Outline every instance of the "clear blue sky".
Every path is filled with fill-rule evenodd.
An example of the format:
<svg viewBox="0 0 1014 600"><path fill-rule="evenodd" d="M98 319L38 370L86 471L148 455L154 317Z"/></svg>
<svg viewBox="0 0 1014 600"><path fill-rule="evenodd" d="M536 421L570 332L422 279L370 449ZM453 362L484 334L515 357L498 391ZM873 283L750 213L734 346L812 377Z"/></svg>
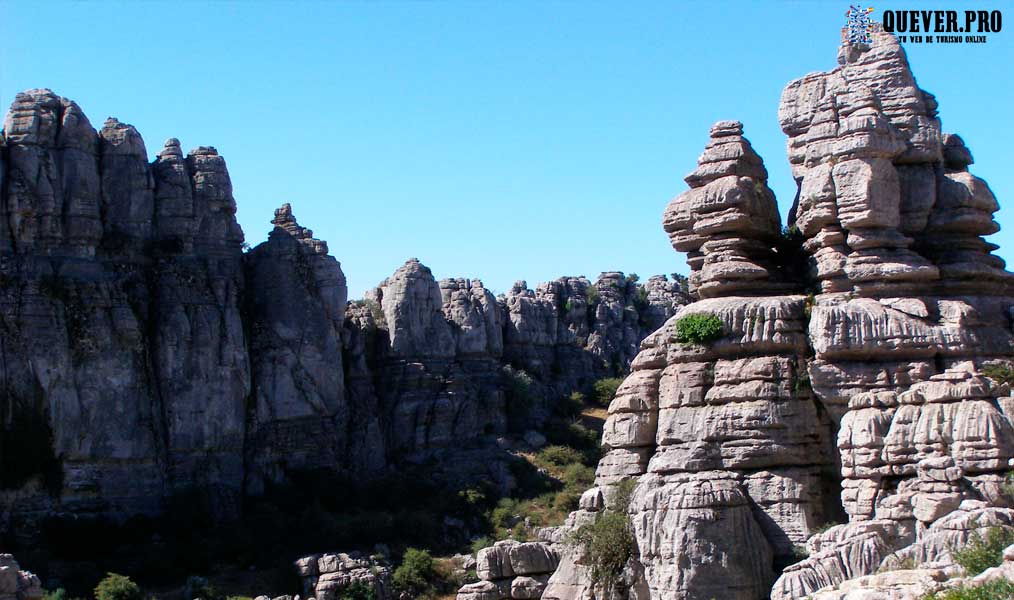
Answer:
<svg viewBox="0 0 1014 600"><path fill-rule="evenodd" d="M531 284L567 274L686 272L684 257L671 249L659 223L668 199L687 188L681 178L694 167L712 121L737 118L766 162L784 217L794 193L776 113L781 90L788 81L812 71L833 69L847 2L538 2L67 2L0 2L0 104L8 107L16 91L44 86L78 102L97 128L108 115L137 126L153 157L167 137L179 137L185 149L212 144L225 156L232 176L241 224L252 246L266 239L274 207L290 201L300 222L327 241L348 277L352 298L380 281L414 255L440 276L479 277L497 292L524 278ZM1014 197L1011 100L1014 95L1014 6L990 1L983 9L1005 8L1006 28L983 45L907 46L919 84L938 96L945 131L961 133L977 159L971 170L988 181L1003 206ZM993 237L1007 262L1014 260L1014 239L1005 232ZM873 2L877 21L885 8L925 8L926 2ZM997 218L1007 231L1014 231L1012 208L1003 208ZM957 0L930 4L932 8L966 9Z"/></svg>

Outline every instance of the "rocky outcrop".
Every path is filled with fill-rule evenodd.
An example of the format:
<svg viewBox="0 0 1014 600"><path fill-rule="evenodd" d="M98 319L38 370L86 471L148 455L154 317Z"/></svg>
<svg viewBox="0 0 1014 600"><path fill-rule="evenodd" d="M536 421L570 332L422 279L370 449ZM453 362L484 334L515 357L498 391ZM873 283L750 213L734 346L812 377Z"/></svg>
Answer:
<svg viewBox="0 0 1014 600"><path fill-rule="evenodd" d="M556 397L584 388L597 379L623 374L637 352L640 341L678 311L688 300L680 281L654 276L641 286L634 277L624 277L622 273L606 272L593 283L584 277L564 278L541 284L533 291L521 280L499 300L504 314L504 360L524 370L547 388L543 396Z"/></svg>
<svg viewBox="0 0 1014 600"><path fill-rule="evenodd" d="M0 554L0 598L7 600L42 600L44 593L39 578L30 572L21 570L19 565L11 554Z"/></svg>
<svg viewBox="0 0 1014 600"><path fill-rule="evenodd" d="M893 36L875 30L871 46L843 45L835 71L808 75L785 88L779 113L799 194L782 234L764 168L735 121L718 122L695 171L685 178L691 189L675 198L664 213L663 226L676 250L687 253L692 297L700 297L645 340L609 409L596 483L560 535L594 519L613 484L633 478L636 485L628 513L635 542L619 596L685 600L717 597L747 600L797 598L902 564L952 566L950 551L991 526L1010 527L1010 509L1000 485L1014 458L1010 389L982 374L986 364L1009 365L1014 357L1010 316L1014 301L1010 275L981 236L995 232L995 200L985 183L966 172L972 158L960 137L942 134L934 98L916 86L903 51ZM560 599L616 597L592 582L580 547L566 547L542 597ZM680 327L692 314L721 324L717 339L690 343ZM794 277L799 256L808 257L809 275ZM814 535L817 527L840 520L848 522Z"/></svg>
<svg viewBox="0 0 1014 600"><path fill-rule="evenodd" d="M698 295L704 298L750 291L772 291L779 286L778 270L774 262L774 244L780 233L780 221L773 192L766 186L767 174L762 161L744 137L741 123L734 121L722 121L711 127L711 138L699 160L697 169L685 178L691 189L674 199L664 213L663 224L676 251L687 252L687 262L691 269L690 280Z"/></svg>
<svg viewBox="0 0 1014 600"><path fill-rule="evenodd" d="M32 543L35 521L48 516L125 518L134 514L159 515L174 498L226 520L239 514L244 496L261 494L300 471L324 469L341 476L366 477L410 459L432 457L461 478L511 483L494 438L508 430L505 363L532 380L536 407L520 412L518 436L548 414L554 401L592 383L596 378L625 370L642 337L675 312L685 299L678 283L657 277L642 285L618 273L603 273L595 287L583 278L562 279L538 289L573 288L569 296L532 296L533 311L511 312L518 301L495 297L476 279L435 280L427 267L412 259L361 301L348 304L345 276L326 244L297 222L289 203L276 210L268 240L245 253L226 162L213 147L198 147L185 155L178 140L169 138L150 164L142 136L131 126L111 117L98 132L76 104L47 90L32 90L17 95L0 136L0 465L4 530Z"/></svg>
<svg viewBox="0 0 1014 600"><path fill-rule="evenodd" d="M559 559L552 545L541 542L530 542L522 543L511 540L503 540L491 547L480 550L476 557L476 572L480 581L464 585L457 593L458 600L499 600L510 598L517 600L527 600L541 597L550 575L558 567Z"/></svg>
<svg viewBox="0 0 1014 600"><path fill-rule="evenodd" d="M349 452L371 442L360 433L345 426L350 422L350 407L345 395L342 355L342 337L347 291L345 278L337 261L328 254L327 243L313 238L312 231L298 225L288 203L275 211L274 228L267 241L245 255L245 271L248 290L252 395L248 426L248 454L250 462L246 485L257 492L266 482L284 480L283 467L299 469L327 468L344 463ZM349 463L351 469L363 463Z"/></svg>
<svg viewBox="0 0 1014 600"><path fill-rule="evenodd" d="M302 581L302 597L320 600L333 600L355 594L354 586L364 587L372 592L372 596L378 600L389 600L394 596L391 585L391 571L388 566L370 557L365 557L357 553L331 553L306 556L295 561L295 567Z"/></svg>

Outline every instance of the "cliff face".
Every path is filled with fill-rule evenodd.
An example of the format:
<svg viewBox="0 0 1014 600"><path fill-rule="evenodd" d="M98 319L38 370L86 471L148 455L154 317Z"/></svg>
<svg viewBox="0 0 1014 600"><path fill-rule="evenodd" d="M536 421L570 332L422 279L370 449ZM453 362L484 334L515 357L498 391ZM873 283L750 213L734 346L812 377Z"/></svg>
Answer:
<svg viewBox="0 0 1014 600"><path fill-rule="evenodd" d="M293 470L324 469L351 476L367 476L417 453L453 452L508 430L504 363L528 371L547 400L519 423L523 428L538 422L551 401L601 377L625 369L639 341L685 302L677 283L655 277L642 287L613 272L600 277L598 296L589 302L591 284L582 277L545 284L533 293L521 287L498 300L476 280L435 280L429 270L413 259L368 295L367 301L348 304L344 274L325 244L297 223L288 204L277 209L268 241L245 253L228 171L215 149L200 147L184 155L177 140L169 139L152 164L137 130L112 118L97 132L76 104L45 89L19 93L5 121L0 143L0 481L6 529L30 538L37 518L55 514L129 515L162 513L170 499L185 494L222 517L237 515L244 495L262 493L267 485L286 481Z"/></svg>
<svg viewBox="0 0 1014 600"><path fill-rule="evenodd" d="M1014 525L1014 514L999 487L1014 455L1010 389L982 375L984 365L1010 365L1014 357L1012 276L981 236L996 232L996 202L986 183L967 172L972 156L958 135L942 134L933 96L917 88L903 50L893 36L877 31L872 46L842 48L837 69L796 80L785 89L779 114L800 192L788 222L798 229L779 236L778 216L762 164L734 121L716 123L698 166L686 179L691 189L672 200L662 221L675 249L687 253L695 302L647 338L610 407L596 483L564 529L576 529L610 504L612 484L632 478L636 483L628 509L636 545L619 590L604 590L592 580L588 557L579 546L557 546L563 556L542 597L561 599L622 596L673 599L721 598L745 600L802 598L820 588L907 562L952 565L950 550L991 525ZM712 315L723 324L720 338L704 345L679 342L678 320L691 314ZM792 278L794 242L809 256L809 276ZM778 573L804 543L810 556ZM848 521L813 536L818 526ZM545 537L558 543L561 531Z"/></svg>

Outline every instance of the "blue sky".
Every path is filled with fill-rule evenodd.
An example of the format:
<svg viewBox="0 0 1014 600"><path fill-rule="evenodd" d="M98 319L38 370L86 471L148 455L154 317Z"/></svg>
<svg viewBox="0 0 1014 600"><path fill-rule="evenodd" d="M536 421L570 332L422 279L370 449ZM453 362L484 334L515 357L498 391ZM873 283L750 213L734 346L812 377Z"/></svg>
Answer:
<svg viewBox="0 0 1014 600"><path fill-rule="evenodd" d="M185 149L212 144L226 157L234 185L239 220L251 245L266 239L274 207L289 201L299 221L327 241L348 277L351 298L379 282L410 257L419 257L439 277L478 277L497 292L521 278L533 284L567 274L687 272L684 257L670 248L659 221L669 199L687 188L681 178L693 168L714 120L738 119L765 162L784 217L795 191L776 114L783 85L810 71L833 69L847 2L224 2L0 2L0 103L6 108L19 90L44 86L78 102L97 128L108 115L137 126L153 158L167 137L179 137ZM1014 194L1011 162L1014 20L983 45L906 46L920 86L937 95L945 131L961 133L977 160L971 171L987 180L1003 207ZM873 3L877 21L885 8L1004 9L1004 3L914 2ZM1007 262L1014 260L1014 242L1004 231L993 237ZM1006 231L1014 231L1012 209L1002 208L997 218Z"/></svg>

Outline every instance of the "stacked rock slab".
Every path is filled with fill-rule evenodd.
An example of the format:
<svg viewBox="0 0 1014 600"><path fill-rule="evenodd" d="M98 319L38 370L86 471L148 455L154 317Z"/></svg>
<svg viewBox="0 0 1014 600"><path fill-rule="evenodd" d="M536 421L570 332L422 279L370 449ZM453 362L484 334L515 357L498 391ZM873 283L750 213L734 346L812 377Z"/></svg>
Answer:
<svg viewBox="0 0 1014 600"><path fill-rule="evenodd" d="M817 296L809 325L815 359L810 366L811 381L819 399L840 422L838 438L842 478L842 504L852 524L879 523L884 526L855 536L844 530L823 551L788 569L773 589L772 598L794 598L854 576L866 575L904 555L920 563L950 563L946 547L964 544L977 523L1011 524L1000 486L1014 452L1007 387L985 378L979 369L989 363L1009 364L1012 352L1010 275L981 236L998 231L992 216L998 206L986 183L967 172L972 156L959 137L940 133L934 98L917 87L901 47L892 35L876 31L871 47L842 47L837 70L810 75L787 86L779 116L789 139L790 160L801 185L796 221L816 262L816 275L825 293ZM962 508L982 502L970 518L959 518Z"/></svg>
<svg viewBox="0 0 1014 600"><path fill-rule="evenodd" d="M379 562L372 557L365 557L357 553L331 553L306 556L295 561L295 567L302 581L302 594L304 598L314 598L318 600L333 600L353 594L352 586L363 586L372 591L372 596L378 600L390 600L393 596L391 582L391 572L387 565Z"/></svg>
<svg viewBox="0 0 1014 600"><path fill-rule="evenodd" d="M734 121L722 121L712 127L710 140L698 161L698 167L684 179L692 188L672 201L664 215L664 227L674 248L678 251L687 253L691 284L699 297L705 298L759 290L772 291L779 287L772 247L780 232L780 222L774 195L766 185L767 173L760 158L743 135L742 123Z"/></svg>
<svg viewBox="0 0 1014 600"><path fill-rule="evenodd" d="M542 597L547 581L559 564L559 559L556 551L551 544L540 542L528 542L522 543L511 540L503 540L491 547L480 550L476 557L476 573L479 578L478 582L467 584L460 589L457 595L458 600L503 600L509 598L517 600L529 600Z"/></svg>
<svg viewBox="0 0 1014 600"><path fill-rule="evenodd" d="M765 169L736 122L721 122L712 129L712 138L696 171L686 178L692 190L677 197L665 212L664 223L675 248L690 252L691 294L706 297L681 309L680 318L711 315L722 322L722 338L706 346L678 342L674 318L646 339L609 408L602 440L605 453L597 469L596 487L582 497L582 510L571 515L570 528L592 520L609 505L611 485L636 476L637 482L628 510L638 551L628 565L627 594L657 598L764 598L774 578L775 560L786 561L796 543L804 542L811 528L824 520L822 473L830 459L828 427L804 382L807 356L806 301L802 295L760 296L768 291L792 289L782 278L775 246L780 229L773 194L765 187ZM609 594L592 583L582 550L566 552L543 597L574 598Z"/></svg>
<svg viewBox="0 0 1014 600"><path fill-rule="evenodd" d="M697 170L686 179L692 189L676 198L665 212L664 226L676 250L688 252L692 293L702 297L645 340L609 410L596 484L563 529L572 529L595 518L614 483L634 477L637 483L628 511L637 547L626 568L627 597L797 599L824 587L911 562L951 568L950 550L991 526L1011 526L1011 511L999 487L1014 458L1010 389L982 375L984 364L1009 365L1014 354L1011 277L982 236L995 232L996 203L986 184L966 171L972 157L960 137L941 134L934 98L916 86L903 51L893 36L876 30L871 46L843 46L835 71L808 75L786 87L779 116L789 138L789 158L801 190L789 218L810 258L810 278L795 282L778 281L791 271L764 202L763 170L734 122L717 123ZM544 598L606 597L590 576L580 548L570 548L547 586ZM723 325L722 337L704 346L677 343L677 320L696 313L715 315ZM787 568L770 588L775 572L791 561L792 549L805 543L810 557ZM811 537L814 528L840 519L849 521ZM816 295L781 295L789 283Z"/></svg>

